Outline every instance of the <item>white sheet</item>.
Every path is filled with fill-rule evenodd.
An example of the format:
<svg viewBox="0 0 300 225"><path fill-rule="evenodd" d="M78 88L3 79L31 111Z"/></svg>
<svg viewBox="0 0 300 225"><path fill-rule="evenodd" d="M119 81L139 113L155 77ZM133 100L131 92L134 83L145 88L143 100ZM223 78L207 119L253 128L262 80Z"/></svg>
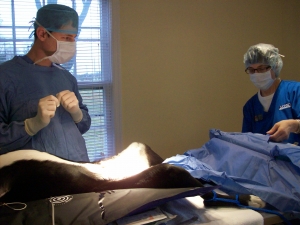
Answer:
<svg viewBox="0 0 300 225"><path fill-rule="evenodd" d="M213 207L205 208L203 204L203 200L200 196L195 196L169 202L160 207L163 210L177 216L176 218L172 220L167 222L166 225L216 225L264 225L264 220L261 214L257 212L250 209L243 209L235 207Z"/></svg>

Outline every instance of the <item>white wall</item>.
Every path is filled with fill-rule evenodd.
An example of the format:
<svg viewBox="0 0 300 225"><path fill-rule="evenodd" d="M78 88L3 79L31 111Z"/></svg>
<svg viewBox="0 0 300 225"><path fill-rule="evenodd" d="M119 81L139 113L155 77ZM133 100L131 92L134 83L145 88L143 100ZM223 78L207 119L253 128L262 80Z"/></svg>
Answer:
<svg viewBox="0 0 300 225"><path fill-rule="evenodd" d="M133 141L145 142L164 158L183 153L187 150L200 147L209 139L208 134L209 128L216 128L225 131L241 131L242 121L242 108L247 99L251 97L256 91L244 72L243 55L251 45L262 42L272 44L279 48L281 54L285 55L281 79L294 79L299 80L300 62L299 30L300 18L300 1L296 0L161 0L120 0L120 42L121 82L122 148L126 148Z"/></svg>

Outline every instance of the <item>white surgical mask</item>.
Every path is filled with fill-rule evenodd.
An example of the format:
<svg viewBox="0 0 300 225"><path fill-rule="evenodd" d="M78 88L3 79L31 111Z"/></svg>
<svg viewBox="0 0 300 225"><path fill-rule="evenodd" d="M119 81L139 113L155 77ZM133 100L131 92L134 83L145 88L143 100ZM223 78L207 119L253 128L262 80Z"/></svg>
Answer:
<svg viewBox="0 0 300 225"><path fill-rule="evenodd" d="M56 52L50 56L45 57L35 62L35 64L43 60L48 58L51 62L59 64L62 64L67 62L70 61L75 54L76 52L76 42L58 41L51 33L46 30L47 33L56 40L57 46Z"/></svg>
<svg viewBox="0 0 300 225"><path fill-rule="evenodd" d="M263 90L268 90L266 89L270 88L274 81L274 79L272 79L271 72L271 70L270 70L263 73L258 73L250 74L250 79L252 82L258 89Z"/></svg>

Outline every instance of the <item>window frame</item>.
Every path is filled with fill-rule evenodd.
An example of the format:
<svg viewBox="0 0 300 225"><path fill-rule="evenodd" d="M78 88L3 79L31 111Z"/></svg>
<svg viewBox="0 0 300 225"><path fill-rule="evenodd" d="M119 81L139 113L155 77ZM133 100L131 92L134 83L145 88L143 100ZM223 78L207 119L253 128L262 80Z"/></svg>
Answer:
<svg viewBox="0 0 300 225"><path fill-rule="evenodd" d="M106 145L108 149L106 150L109 154L104 157L106 158L114 155L121 150L122 145L121 130L121 98L120 87L121 89L120 80L120 65L119 54L120 50L119 45L119 0L98 0L102 5L101 7L102 11L101 15L102 17L100 21L105 21L100 27L102 28L101 32L104 31L105 39L105 43L101 41L101 45L107 45L104 51L110 51L107 55L101 50L101 61L108 60L108 63L101 62L101 66L105 65L101 71L102 74L110 74L110 78L97 82L84 82L78 81L78 86L79 90L90 88L102 88L104 92L104 105L106 117L107 142ZM16 26L14 12L12 12L12 26L11 24L12 33L13 51L13 55L18 55L16 43L19 41L27 41L30 39L16 39L16 29L18 26ZM11 0L12 7L12 11L15 9L14 7L16 3L14 0ZM76 78L76 59L74 65L75 75L71 72ZM105 26L110 26L104 28L104 24L105 22ZM20 26L19 27L24 28L24 26ZM45 1L41 0L44 4Z"/></svg>

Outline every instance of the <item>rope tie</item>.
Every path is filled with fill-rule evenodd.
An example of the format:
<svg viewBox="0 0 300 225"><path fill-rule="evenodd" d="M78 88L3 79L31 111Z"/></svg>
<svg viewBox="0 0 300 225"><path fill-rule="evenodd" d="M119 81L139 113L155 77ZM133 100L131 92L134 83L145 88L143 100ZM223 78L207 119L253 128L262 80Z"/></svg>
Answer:
<svg viewBox="0 0 300 225"><path fill-rule="evenodd" d="M13 210L18 211L25 210L23 209L27 208L27 204L19 202L12 202L10 203L4 203L0 204L0 208L1 206L5 206ZM15 206L20 206L18 207L13 207Z"/></svg>

